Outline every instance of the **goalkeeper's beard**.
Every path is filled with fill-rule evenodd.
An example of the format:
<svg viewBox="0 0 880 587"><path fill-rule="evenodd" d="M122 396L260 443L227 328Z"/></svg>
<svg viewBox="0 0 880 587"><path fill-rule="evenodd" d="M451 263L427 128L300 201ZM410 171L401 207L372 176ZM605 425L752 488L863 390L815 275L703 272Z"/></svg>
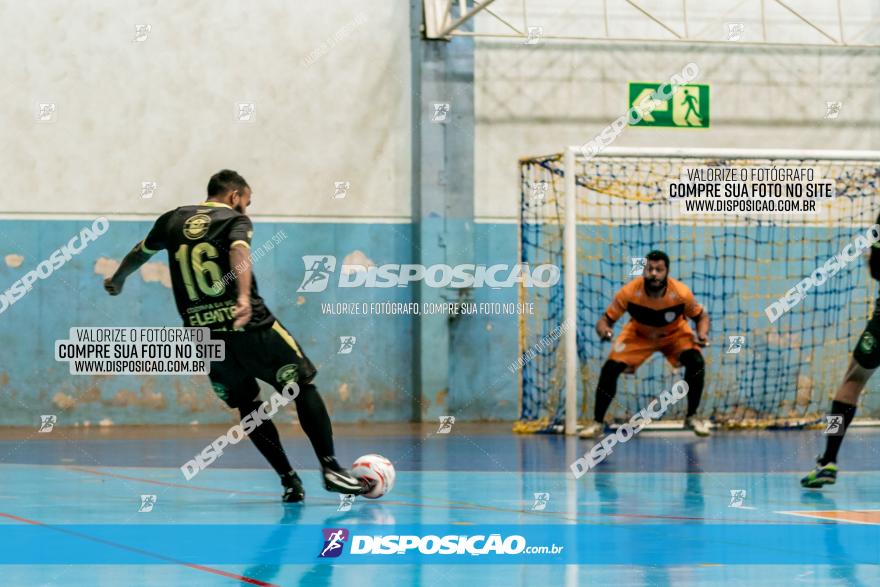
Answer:
<svg viewBox="0 0 880 587"><path fill-rule="evenodd" d="M646 278L645 283L645 287L648 293L655 294L661 292L666 289L667 285L667 279L665 278L662 280L657 280Z"/></svg>

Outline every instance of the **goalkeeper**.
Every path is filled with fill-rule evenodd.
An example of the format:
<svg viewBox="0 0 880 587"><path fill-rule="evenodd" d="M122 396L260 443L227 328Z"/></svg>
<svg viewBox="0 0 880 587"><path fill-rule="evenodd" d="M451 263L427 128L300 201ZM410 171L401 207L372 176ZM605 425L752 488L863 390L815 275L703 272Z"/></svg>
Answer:
<svg viewBox="0 0 880 587"><path fill-rule="evenodd" d="M709 423L696 417L704 384L704 361L700 348L707 345L710 321L702 306L696 302L690 289L679 281L668 277L670 260L664 252L652 251L647 256L643 275L629 282L616 293L613 301L596 325L596 331L602 340L612 340L613 326L627 311L631 318L614 342L611 353L601 370L597 387L594 420L581 430L580 438L594 438L603 432L605 415L616 393L618 377L625 371L632 373L655 352L660 351L674 367L685 366L685 381L688 386L686 426L698 436L710 436ZM686 317L696 321L696 336L687 321Z"/></svg>

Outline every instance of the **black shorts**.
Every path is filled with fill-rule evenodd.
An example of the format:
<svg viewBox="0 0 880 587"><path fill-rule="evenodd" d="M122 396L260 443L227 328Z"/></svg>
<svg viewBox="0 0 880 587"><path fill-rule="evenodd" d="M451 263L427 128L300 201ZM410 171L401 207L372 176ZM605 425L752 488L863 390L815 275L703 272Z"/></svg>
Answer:
<svg viewBox="0 0 880 587"><path fill-rule="evenodd" d="M299 344L283 327L279 322L275 321L270 328L241 332L212 332L212 339L225 341L225 360L212 363L209 375L214 392L230 407L234 408L252 403L258 396L259 388L256 380L260 379L280 391L290 380L302 384L310 382L316 374L316 368L304 354Z"/></svg>
<svg viewBox="0 0 880 587"><path fill-rule="evenodd" d="M874 369L880 366L880 299L875 305L875 310L865 329L859 339L853 351L853 359L862 367L866 369Z"/></svg>

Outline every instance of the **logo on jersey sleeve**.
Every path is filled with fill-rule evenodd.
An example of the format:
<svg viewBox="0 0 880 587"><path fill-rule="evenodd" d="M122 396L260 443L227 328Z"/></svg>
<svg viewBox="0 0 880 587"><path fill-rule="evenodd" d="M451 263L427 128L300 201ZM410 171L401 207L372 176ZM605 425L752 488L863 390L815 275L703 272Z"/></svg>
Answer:
<svg viewBox="0 0 880 587"><path fill-rule="evenodd" d="M211 222L210 216L206 214L196 214L185 221L183 232L186 237L191 240L195 240L201 238L208 232Z"/></svg>

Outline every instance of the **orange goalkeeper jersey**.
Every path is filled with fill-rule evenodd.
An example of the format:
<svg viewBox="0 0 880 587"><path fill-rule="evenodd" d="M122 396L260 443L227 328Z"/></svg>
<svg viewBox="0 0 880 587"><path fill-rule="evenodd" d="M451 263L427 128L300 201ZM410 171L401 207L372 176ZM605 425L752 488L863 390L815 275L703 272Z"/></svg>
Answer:
<svg viewBox="0 0 880 587"><path fill-rule="evenodd" d="M703 312L702 306L697 303L691 290L681 282L672 278L667 278L667 287L663 296L658 298L649 297L645 290L643 276L630 281L619 290L605 313L609 319L616 323L627 311L632 318L631 322L640 335L652 338L658 338L671 334L683 326L690 329L685 318L695 318Z"/></svg>

